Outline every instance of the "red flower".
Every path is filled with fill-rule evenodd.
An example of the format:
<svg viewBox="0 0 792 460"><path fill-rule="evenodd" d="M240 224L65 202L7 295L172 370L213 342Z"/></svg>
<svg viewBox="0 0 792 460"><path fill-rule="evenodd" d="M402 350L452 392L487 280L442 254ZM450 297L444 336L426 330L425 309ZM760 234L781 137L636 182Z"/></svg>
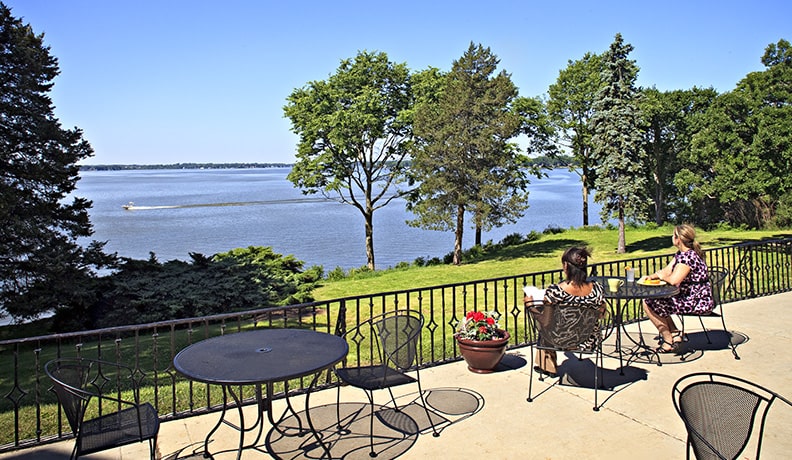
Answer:
<svg viewBox="0 0 792 460"><path fill-rule="evenodd" d="M502 335L498 325L498 320L501 315L496 311L468 311L465 315L465 319L458 322L456 336L462 338L473 340L490 340L494 338L501 338Z"/></svg>

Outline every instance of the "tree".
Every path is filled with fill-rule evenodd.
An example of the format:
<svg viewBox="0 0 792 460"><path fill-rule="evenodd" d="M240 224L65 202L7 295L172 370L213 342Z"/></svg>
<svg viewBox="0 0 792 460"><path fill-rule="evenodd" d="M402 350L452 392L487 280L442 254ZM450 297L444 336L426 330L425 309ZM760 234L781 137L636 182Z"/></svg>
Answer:
<svg viewBox="0 0 792 460"><path fill-rule="evenodd" d="M760 227L775 223L782 225L791 223L787 216L792 215L792 142L792 86L792 50L788 41L782 39L776 44L769 44L762 58L765 70L748 74L733 91L718 96L707 113L702 127L693 139L693 148L688 160L695 168L690 171L680 171L675 178L677 185L688 193L691 199L700 202L712 199L720 203L726 219L734 224L747 224L753 227Z"/></svg>
<svg viewBox="0 0 792 460"><path fill-rule="evenodd" d="M653 190L653 203L646 206L653 211L655 222L660 226L669 219L680 221L695 221L701 223L701 219L692 208L686 194L679 192L673 181L675 174L682 169L689 170L694 167L685 161L690 152L693 134L698 131L702 118L718 94L713 88L703 89L694 87L690 90L680 90L661 92L654 88L642 89L641 112L645 122L645 141L647 179Z"/></svg>
<svg viewBox="0 0 792 460"><path fill-rule="evenodd" d="M566 69L560 71L557 81L549 87L549 99L547 103L548 115L558 136L558 142L570 151L575 161L574 165L568 165L570 170L576 171L580 176L582 188L582 204L583 226L589 225L589 214L588 207L590 191L593 187L596 179L593 149L591 142L591 128L589 123L593 113L593 102L603 85L602 76L603 65L601 56L587 52L579 61L569 61Z"/></svg>
<svg viewBox="0 0 792 460"><path fill-rule="evenodd" d="M48 94L59 71L57 60L43 42L43 35L35 35L30 26L13 17L9 8L0 2L0 162L2 166L0 181L0 308L19 319L29 319L66 304L88 302L93 294L78 287L93 278L95 269L112 263L113 258L102 253L103 244L94 242L84 249L78 243L78 238L90 237L93 233L88 214L91 203L83 198L70 196L79 178L77 162L92 156L93 150L78 128L64 130L53 113L53 105Z"/></svg>
<svg viewBox="0 0 792 460"><path fill-rule="evenodd" d="M405 64L393 64L384 53L360 52L354 60L343 60L336 72L325 81L314 81L292 92L283 113L291 120L293 130L299 137L297 160L288 178L306 194L321 193L326 197L354 206L363 215L365 227L365 243L368 268L375 270L373 213L400 195L392 191L402 177L412 135L411 126L404 121L405 111L411 107L412 101L409 72Z"/></svg>
<svg viewBox="0 0 792 460"><path fill-rule="evenodd" d="M523 130L523 118L512 107L518 91L505 71L495 74L499 60L489 49L472 43L460 59L453 62L452 70L444 76L444 83L432 85L442 90L434 98L425 96L415 109L414 126L417 142L410 173L416 187L409 196L408 207L417 216L410 224L421 228L439 230L455 230L453 264L460 264L461 260L465 213L470 211L480 244L480 230L516 221L527 206L527 192L526 159L510 141Z"/></svg>
<svg viewBox="0 0 792 460"><path fill-rule="evenodd" d="M603 204L602 213L603 221L614 215L618 219L619 227L618 253L626 253L625 221L627 217L644 218L646 198L646 182L643 169L645 155L642 145L641 120L638 102L639 94L635 86L638 70L634 61L627 59L634 47L624 43L621 34L617 34L608 51L604 54L602 78L604 86L597 94L593 107L594 112L591 118L592 142L597 165L597 172L595 200Z"/></svg>

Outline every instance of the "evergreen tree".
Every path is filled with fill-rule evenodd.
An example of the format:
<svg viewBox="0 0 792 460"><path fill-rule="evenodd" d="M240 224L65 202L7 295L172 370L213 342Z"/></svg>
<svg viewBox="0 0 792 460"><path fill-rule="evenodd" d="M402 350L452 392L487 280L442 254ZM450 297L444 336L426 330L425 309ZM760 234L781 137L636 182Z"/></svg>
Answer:
<svg viewBox="0 0 792 460"><path fill-rule="evenodd" d="M639 108L639 93L635 86L638 69L634 61L628 59L632 46L624 43L621 34L617 34L608 51L604 54L602 78L604 86L597 94L593 107L594 112L591 119L592 143L596 160L596 186L595 200L602 203L602 221L615 216L618 220L619 230L618 253L626 253L625 218L645 219L646 189L646 181L643 168L645 155L642 145L641 120Z"/></svg>
<svg viewBox="0 0 792 460"><path fill-rule="evenodd" d="M527 207L527 191L526 160L509 140L520 134L522 127L522 116L511 107L518 91L505 71L495 74L499 60L489 49L472 43L461 58L453 63L452 70L445 76L442 91L434 102L428 99L416 107L414 129L419 144L413 155L411 170L412 178L418 185L410 196L408 207L418 217L409 223L420 228L439 230L455 230L453 264L461 264L462 244L466 212L470 212L480 244L480 231L509 222L515 222Z"/></svg>
<svg viewBox="0 0 792 460"><path fill-rule="evenodd" d="M77 162L91 156L93 151L79 129L63 129L53 113L53 105L48 95L59 72L57 61L43 41L43 35L35 35L30 26L13 17L9 8L0 2L0 163L2 167L0 178L0 307L17 318L34 318L46 311L55 310L67 304L90 302L91 293L79 288L92 278L94 268L112 261L102 253L102 244L94 243L85 251L76 240L93 234L88 214L91 203L83 198L69 196L75 190L79 171Z"/></svg>

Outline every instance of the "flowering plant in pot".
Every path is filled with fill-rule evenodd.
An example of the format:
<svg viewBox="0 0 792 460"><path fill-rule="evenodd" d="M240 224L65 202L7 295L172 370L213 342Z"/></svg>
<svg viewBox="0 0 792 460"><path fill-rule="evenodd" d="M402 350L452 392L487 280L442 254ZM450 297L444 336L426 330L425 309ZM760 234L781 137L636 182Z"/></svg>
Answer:
<svg viewBox="0 0 792 460"><path fill-rule="evenodd" d="M468 311L463 320L458 321L455 337L470 340L477 340L479 341L503 338L505 331L499 328L498 321L501 315L496 311L487 311L483 312L477 311Z"/></svg>
<svg viewBox="0 0 792 460"><path fill-rule="evenodd" d="M469 371L477 373L490 373L497 367L503 356L510 337L508 332L500 328L498 322L501 314L496 311L487 311L483 312L471 311L466 313L465 318L458 322L457 329L454 335L461 354L467 363Z"/></svg>

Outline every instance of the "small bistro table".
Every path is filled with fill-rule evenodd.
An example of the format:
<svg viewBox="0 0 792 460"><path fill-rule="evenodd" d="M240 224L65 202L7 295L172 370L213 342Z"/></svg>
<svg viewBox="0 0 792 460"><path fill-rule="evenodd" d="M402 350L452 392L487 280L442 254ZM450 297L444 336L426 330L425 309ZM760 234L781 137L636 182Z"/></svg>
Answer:
<svg viewBox="0 0 792 460"><path fill-rule="evenodd" d="M624 350L622 338L622 330L629 341L639 348L656 354L655 350L646 345L641 335L637 341L631 337L626 329L626 322L624 318L624 305L630 300L640 300L671 297L679 293L679 287L671 284L657 285L649 285L639 284L638 280L629 282L623 277L591 276L588 281L598 282L604 289L604 297L609 301L613 315L614 326L616 333L616 348L619 354L620 372L623 376L623 354ZM616 291L611 291L608 285L608 279L619 279L623 282ZM633 347L629 347L629 352L633 352Z"/></svg>
<svg viewBox="0 0 792 460"><path fill-rule="evenodd" d="M347 342L342 338L334 335L303 329L259 329L250 331L222 335L197 342L181 350L173 359L174 368L190 380L211 384L221 385L223 389L223 406L220 419L208 434L204 443L205 455L210 456L208 448L213 435L223 423L239 431L240 435L237 459L241 458L243 449L255 448L261 437L264 423L263 412L267 412L269 421L274 429L285 435L278 425L286 416L286 411L276 422L272 413L273 384L314 374L306 395L305 412L309 430L322 448L327 457L331 458L330 451L314 428L309 411L310 390L314 388L322 371L330 368L342 360L348 352ZM234 388L243 385L256 385L257 417L253 424L246 427L241 396ZM229 408L228 394L234 400L239 416L239 426L226 419L226 415ZM288 401L287 391L287 411L291 411L297 419L300 437L308 432L302 428L302 422ZM258 433L254 441L245 445L245 433L258 429ZM262 385L266 386L266 396L262 395Z"/></svg>

